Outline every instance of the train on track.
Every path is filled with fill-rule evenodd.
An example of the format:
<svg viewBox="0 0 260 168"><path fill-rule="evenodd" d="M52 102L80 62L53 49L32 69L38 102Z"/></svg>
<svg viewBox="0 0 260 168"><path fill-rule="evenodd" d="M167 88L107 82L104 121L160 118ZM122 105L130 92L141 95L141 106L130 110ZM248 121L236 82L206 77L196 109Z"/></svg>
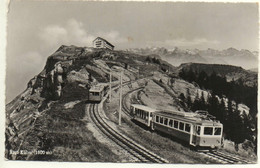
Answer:
<svg viewBox="0 0 260 168"><path fill-rule="evenodd" d="M90 88L89 91L89 101L93 102L97 102L97 103L101 101L103 98L105 94L108 87L107 85L101 83L96 85L95 85Z"/></svg>
<svg viewBox="0 0 260 168"><path fill-rule="evenodd" d="M205 150L203 149L209 150L216 149L222 145L223 126L220 122L216 120L214 116L210 115L205 111L188 112L184 112L165 110L157 110L144 105L136 104L132 104L130 107L130 114L133 120L135 120L145 125L152 130L160 131L170 136L170 137L177 138L182 141L199 150Z"/></svg>

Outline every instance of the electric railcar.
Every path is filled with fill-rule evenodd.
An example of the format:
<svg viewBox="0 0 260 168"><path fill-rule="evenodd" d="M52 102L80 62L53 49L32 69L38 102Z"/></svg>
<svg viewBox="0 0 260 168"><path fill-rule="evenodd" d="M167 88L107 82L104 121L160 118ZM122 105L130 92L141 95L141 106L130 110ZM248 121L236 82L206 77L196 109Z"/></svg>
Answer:
<svg viewBox="0 0 260 168"><path fill-rule="evenodd" d="M94 86L89 89L89 101L95 102L99 102L101 101L103 97L105 92L104 87L103 85L96 85Z"/></svg>
<svg viewBox="0 0 260 168"><path fill-rule="evenodd" d="M132 104L130 108L130 114L132 117L134 119L139 122L144 124L149 127L151 126L152 121L153 113L157 111L156 110L147 106L142 105L138 104Z"/></svg>
<svg viewBox="0 0 260 168"><path fill-rule="evenodd" d="M215 120L213 116L209 115L206 111L198 111L194 113L192 112L182 112L161 110L157 110L150 108L146 106L133 104L130 109L131 109L131 114L133 119L143 123L148 127L149 127L153 130L159 131L167 134L171 137L175 137L187 143L191 146L195 147L199 149L209 148L214 149L220 147L222 142L223 125L219 122ZM149 115L149 118L145 118L143 114Z"/></svg>

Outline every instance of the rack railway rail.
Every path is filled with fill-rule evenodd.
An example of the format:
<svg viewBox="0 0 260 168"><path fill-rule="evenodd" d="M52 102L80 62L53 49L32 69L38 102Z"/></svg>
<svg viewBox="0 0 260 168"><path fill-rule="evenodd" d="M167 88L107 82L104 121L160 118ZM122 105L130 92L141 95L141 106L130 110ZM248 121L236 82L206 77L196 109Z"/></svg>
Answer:
<svg viewBox="0 0 260 168"><path fill-rule="evenodd" d="M213 159L221 163L228 164L253 164L255 163L241 158L240 157L225 153L218 151L209 151L207 152L198 152L201 154L208 157Z"/></svg>
<svg viewBox="0 0 260 168"><path fill-rule="evenodd" d="M118 132L111 127L103 120L98 111L98 107L97 109L98 104L90 104L89 109L89 114L92 120L101 131L110 139L127 151L141 162L163 163L170 163L165 159L164 159L150 151L146 149L140 145L135 142L131 139Z"/></svg>

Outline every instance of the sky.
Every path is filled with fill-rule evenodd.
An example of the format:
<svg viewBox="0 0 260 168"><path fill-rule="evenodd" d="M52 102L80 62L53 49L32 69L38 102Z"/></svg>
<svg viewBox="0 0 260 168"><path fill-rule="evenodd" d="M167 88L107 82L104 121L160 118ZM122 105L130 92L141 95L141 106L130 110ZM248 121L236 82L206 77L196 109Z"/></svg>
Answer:
<svg viewBox="0 0 260 168"><path fill-rule="evenodd" d="M72 2L44 1L24 1L12 0L9 6L9 11L7 15L7 21L6 76L6 102L10 101L25 89L29 80L36 75L44 68L47 58L57 50L62 45L91 46L94 39L98 36L105 38L115 46L115 50L121 50L129 48L160 47L164 47L170 49L177 47L185 49L204 49L211 48L220 50L232 47L239 49L248 49L252 51L258 51L258 5L255 3L232 3L164 2L82 2L76 1Z"/></svg>

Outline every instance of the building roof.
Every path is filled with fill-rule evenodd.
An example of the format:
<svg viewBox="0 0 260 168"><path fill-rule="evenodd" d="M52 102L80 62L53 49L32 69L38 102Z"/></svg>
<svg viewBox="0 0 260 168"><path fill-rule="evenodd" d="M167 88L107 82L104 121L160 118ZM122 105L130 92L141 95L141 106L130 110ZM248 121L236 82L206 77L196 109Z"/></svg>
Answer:
<svg viewBox="0 0 260 168"><path fill-rule="evenodd" d="M156 112L157 110L144 105L137 104L133 104L130 106L132 106L139 109L150 112Z"/></svg>
<svg viewBox="0 0 260 168"><path fill-rule="evenodd" d="M115 46L111 44L111 43L104 39L100 37L97 37L97 38L92 41L94 41L98 39L100 39L104 41L113 47Z"/></svg>

